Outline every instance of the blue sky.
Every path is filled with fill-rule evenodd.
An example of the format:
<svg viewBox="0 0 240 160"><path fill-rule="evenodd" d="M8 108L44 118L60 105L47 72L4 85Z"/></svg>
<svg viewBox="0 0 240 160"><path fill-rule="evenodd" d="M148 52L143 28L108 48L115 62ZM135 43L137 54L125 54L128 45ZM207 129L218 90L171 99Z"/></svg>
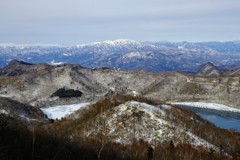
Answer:
<svg viewBox="0 0 240 160"><path fill-rule="evenodd" d="M8 43L6 42L25 44L47 43L58 44L74 44L98 41L120 39L131 39L145 41L217 41L240 40L240 0L0 0L0 43Z"/></svg>

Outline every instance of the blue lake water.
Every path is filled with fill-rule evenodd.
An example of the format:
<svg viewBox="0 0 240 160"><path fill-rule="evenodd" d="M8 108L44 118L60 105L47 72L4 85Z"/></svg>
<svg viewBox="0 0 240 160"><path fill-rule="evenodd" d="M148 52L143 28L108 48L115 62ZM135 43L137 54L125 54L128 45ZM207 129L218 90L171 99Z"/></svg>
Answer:
<svg viewBox="0 0 240 160"><path fill-rule="evenodd" d="M224 111L211 109L203 108L194 107L181 105L181 107L194 112L199 115L204 119L205 119L219 127L222 128L231 130L232 129L237 131L240 132L240 113Z"/></svg>
<svg viewBox="0 0 240 160"><path fill-rule="evenodd" d="M239 132L240 132L240 119L233 118L229 117L224 117L216 114L200 113L196 113L199 115L203 118L209 121L217 126L221 128L228 129L233 129Z"/></svg>

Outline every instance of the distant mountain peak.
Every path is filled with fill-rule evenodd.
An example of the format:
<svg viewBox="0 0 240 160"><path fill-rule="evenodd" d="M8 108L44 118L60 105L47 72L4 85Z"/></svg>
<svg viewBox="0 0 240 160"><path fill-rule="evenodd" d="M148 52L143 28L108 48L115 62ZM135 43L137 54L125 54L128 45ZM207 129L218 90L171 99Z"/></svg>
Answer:
<svg viewBox="0 0 240 160"><path fill-rule="evenodd" d="M137 43L139 42L134 40L128 39L118 39L114 40L110 41L112 40L107 40L103 42L107 42L120 43Z"/></svg>
<svg viewBox="0 0 240 160"><path fill-rule="evenodd" d="M222 75L222 73L220 69L211 62L208 62L203 65L201 67L196 74L197 76L210 77L218 77Z"/></svg>
<svg viewBox="0 0 240 160"><path fill-rule="evenodd" d="M124 45L134 45L141 44L141 42L133 40L127 39L118 39L114 40L108 40L100 42L96 42L83 44L76 45L77 49L78 48L89 46L96 46L100 45L98 46L103 45L113 46Z"/></svg>

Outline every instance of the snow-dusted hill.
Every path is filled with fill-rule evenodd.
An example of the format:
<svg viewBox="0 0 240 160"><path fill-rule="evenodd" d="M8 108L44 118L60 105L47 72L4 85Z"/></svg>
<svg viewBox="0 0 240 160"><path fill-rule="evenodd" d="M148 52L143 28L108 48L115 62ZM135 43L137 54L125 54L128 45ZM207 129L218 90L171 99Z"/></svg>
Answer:
<svg viewBox="0 0 240 160"><path fill-rule="evenodd" d="M146 145L155 148L160 145L166 145L170 144L174 147L182 144L186 145L190 145L196 149L202 150L203 149L209 152L220 153L227 155L230 149L221 149L222 143L220 139L224 136L227 142L232 135L218 128L206 121L204 121L198 116L190 112L184 110L172 105L162 104L150 104L133 100L123 102L121 97L114 97L108 100L100 101L90 106L75 113L75 119L73 116L69 119L58 121L56 125L52 125L48 129L50 133L58 133L55 135L63 135L64 137L73 141L80 139L84 139L99 140L103 147L109 143L114 143L126 146L132 145L136 143L148 144ZM233 143L236 147L237 142ZM118 105L114 105L117 101Z"/></svg>
<svg viewBox="0 0 240 160"><path fill-rule="evenodd" d="M12 100L8 98L6 98L0 97L0 116L1 114L6 115L12 117L19 118L25 121L36 120L40 121L43 120L43 114L40 109L35 108L29 105L25 104Z"/></svg>
<svg viewBox="0 0 240 160"><path fill-rule="evenodd" d="M172 107L168 105L155 106L135 101L129 101L99 115L98 115L94 121L94 125L89 124L88 129L83 131L86 136L91 137L97 136L101 134L107 136L110 140L118 143L127 144L131 144L135 140L142 140L147 141L149 145L154 146L160 143L168 143L172 140L174 144L183 143L189 143L197 147L203 147L208 149L212 149L218 151L219 149L215 146L206 141L199 137L194 134L189 130L180 125L176 126L169 117L169 111Z"/></svg>
<svg viewBox="0 0 240 160"><path fill-rule="evenodd" d="M229 68L238 66L240 61L240 46L237 41L227 42L204 42L200 43L180 42L176 43L166 42L143 42L125 39L118 39L120 40L98 42L86 44L80 44L72 46L66 46L52 45L44 46L38 45L32 46L26 45L0 44L0 67L5 66L10 61L14 59L20 60L32 63L50 63L54 62L54 64L60 63L77 63L86 67L95 68L107 67L124 69L128 70L141 69L152 71L170 71L174 70L195 71L203 64L209 61L213 62L216 65Z"/></svg>

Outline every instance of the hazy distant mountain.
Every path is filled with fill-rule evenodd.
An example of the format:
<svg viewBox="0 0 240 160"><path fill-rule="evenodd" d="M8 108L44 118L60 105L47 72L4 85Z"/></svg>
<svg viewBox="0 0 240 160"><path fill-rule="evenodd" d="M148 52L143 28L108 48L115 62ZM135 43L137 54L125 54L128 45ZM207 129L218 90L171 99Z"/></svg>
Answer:
<svg viewBox="0 0 240 160"><path fill-rule="evenodd" d="M218 77L222 75L222 73L220 69L210 62L209 62L205 64L204 64L199 70L196 74L196 75L206 77Z"/></svg>
<svg viewBox="0 0 240 160"><path fill-rule="evenodd" d="M240 65L240 41L222 42L203 42L199 43L181 42L176 43L168 42L142 42L131 40L119 39L121 40L97 42L86 44L81 44L73 46L36 46L26 46L7 44L0 45L0 66L3 67L11 60L15 59L32 63L48 63L52 64L71 63L80 64L83 66L91 68L110 67L112 68L129 70L142 69L150 71L170 71L177 70L195 72L203 64L209 61L222 68L233 68Z"/></svg>

